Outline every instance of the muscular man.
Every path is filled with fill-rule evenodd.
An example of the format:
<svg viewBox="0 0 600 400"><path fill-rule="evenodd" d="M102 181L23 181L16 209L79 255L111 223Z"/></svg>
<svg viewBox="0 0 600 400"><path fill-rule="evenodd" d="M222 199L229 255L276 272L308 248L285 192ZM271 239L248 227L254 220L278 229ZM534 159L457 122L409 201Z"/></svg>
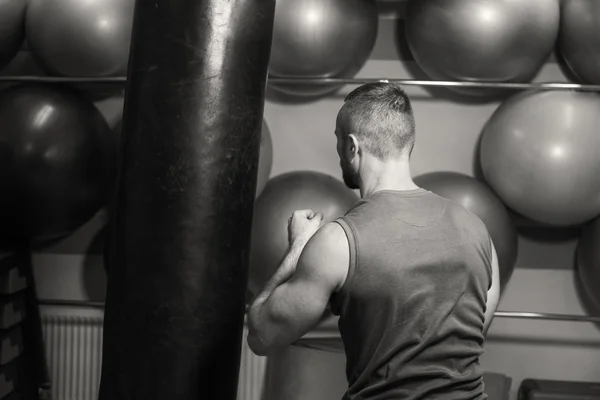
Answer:
<svg viewBox="0 0 600 400"><path fill-rule="evenodd" d="M295 212L289 224L290 248L280 267L249 309L249 345L258 355L267 355L270 350L293 343L314 327L321 319L328 306L340 317L338 323L347 358L346 372L349 384L344 400L405 400L432 399L473 400L485 399L479 358L483 351L484 339L498 302L499 282L497 256L485 226L477 217L458 205L416 186L411 179L409 160L415 139L415 124L410 100L400 87L386 82L361 86L348 95L338 115L336 125L337 149L345 183L350 188L360 190L361 199L344 217L322 226L322 215L309 209Z"/></svg>

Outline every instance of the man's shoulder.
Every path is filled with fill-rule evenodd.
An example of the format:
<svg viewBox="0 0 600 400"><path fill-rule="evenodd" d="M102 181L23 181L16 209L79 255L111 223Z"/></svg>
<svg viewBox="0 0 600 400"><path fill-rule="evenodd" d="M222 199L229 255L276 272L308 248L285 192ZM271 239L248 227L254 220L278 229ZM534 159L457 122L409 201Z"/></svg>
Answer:
<svg viewBox="0 0 600 400"><path fill-rule="evenodd" d="M344 230L341 225L336 222L328 222L319 229L307 244L304 251L316 256L321 256L334 257L348 253L349 246L345 231Z"/></svg>
<svg viewBox="0 0 600 400"><path fill-rule="evenodd" d="M319 229L306 245L303 250L301 257L302 263L307 267L321 276L326 276L336 282L345 280L349 266L349 244L344 230L337 222L329 222Z"/></svg>

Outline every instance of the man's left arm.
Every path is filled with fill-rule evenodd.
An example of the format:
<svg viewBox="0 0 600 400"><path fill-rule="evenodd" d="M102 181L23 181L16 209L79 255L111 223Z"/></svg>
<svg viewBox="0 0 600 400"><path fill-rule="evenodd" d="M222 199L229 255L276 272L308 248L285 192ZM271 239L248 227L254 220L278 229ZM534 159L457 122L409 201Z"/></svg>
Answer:
<svg viewBox="0 0 600 400"><path fill-rule="evenodd" d="M312 328L319 323L328 305L331 295L342 286L348 272L349 260L349 247L344 231L338 223L329 223L321 228L305 243L293 244L281 267L249 309L248 316L249 335L248 344L256 354L265 355L273 349L288 345L299 339ZM299 254L296 266L292 265L294 252Z"/></svg>

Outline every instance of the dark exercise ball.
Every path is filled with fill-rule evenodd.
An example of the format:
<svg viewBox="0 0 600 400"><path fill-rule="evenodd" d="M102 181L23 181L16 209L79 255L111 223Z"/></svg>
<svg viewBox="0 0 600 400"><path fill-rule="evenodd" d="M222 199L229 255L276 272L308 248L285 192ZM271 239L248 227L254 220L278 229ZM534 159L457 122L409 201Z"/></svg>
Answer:
<svg viewBox="0 0 600 400"><path fill-rule="evenodd" d="M486 180L507 206L531 220L557 226L577 225L590 220L600 214L600 180L597 175L600 170L600 96L596 93L568 91L529 91L515 95L502 104L491 117L484 128L481 141L481 168Z"/></svg>
<svg viewBox="0 0 600 400"><path fill-rule="evenodd" d="M518 239L516 227L510 216L508 211L498 197L484 184L469 176L459 173L442 171L425 174L415 178L414 182L421 187L459 204L477 216L483 221L487 228L497 253L499 262L501 291L505 288L513 272L518 252Z"/></svg>
<svg viewBox="0 0 600 400"><path fill-rule="evenodd" d="M369 0L277 0L269 71L270 77L281 78L351 78L364 66L374 46L378 30L378 11L373 1ZM342 85L291 85L269 83L271 89L293 97L319 97L338 90Z"/></svg>
<svg viewBox="0 0 600 400"><path fill-rule="evenodd" d="M558 47L563 59L569 68L577 77L581 83L600 84L600 2L596 0L572 0L561 2L561 20Z"/></svg>
<svg viewBox="0 0 600 400"><path fill-rule="evenodd" d="M597 218L584 227L577 249L577 271L579 282L580 293L590 311L596 315L600 315L600 218Z"/></svg>
<svg viewBox="0 0 600 400"><path fill-rule="evenodd" d="M93 1L71 0L30 0L26 20L26 34L29 46L45 67L54 74L73 77L88 76L93 77L126 76L133 20L134 0L109 0Z"/></svg>
<svg viewBox="0 0 600 400"><path fill-rule="evenodd" d="M249 288L252 293L256 295L278 268L288 248L288 221L295 210L304 209L310 209L324 214L324 222L329 222L345 214L358 201L358 196L337 179L323 173L308 171L298 171L280 175L270 180L255 205L250 257Z"/></svg>
<svg viewBox="0 0 600 400"><path fill-rule="evenodd" d="M19 50L23 42L24 37L25 15L27 4L27 0L0 0L0 69L4 68L14 57Z"/></svg>
<svg viewBox="0 0 600 400"><path fill-rule="evenodd" d="M87 221L105 204L107 192L114 181L115 163L115 149L111 131L103 117L95 107L71 92L44 86L24 86L13 88L0 93L0 194L0 237L8 241L44 241L67 235Z"/></svg>
<svg viewBox="0 0 600 400"><path fill-rule="evenodd" d="M496 82L528 82L534 77L552 52L558 34L560 10L558 0L409 0L407 5L406 20L406 33L408 44L418 65L433 79ZM449 87L450 90L467 95L488 95L498 93L498 90L457 87Z"/></svg>

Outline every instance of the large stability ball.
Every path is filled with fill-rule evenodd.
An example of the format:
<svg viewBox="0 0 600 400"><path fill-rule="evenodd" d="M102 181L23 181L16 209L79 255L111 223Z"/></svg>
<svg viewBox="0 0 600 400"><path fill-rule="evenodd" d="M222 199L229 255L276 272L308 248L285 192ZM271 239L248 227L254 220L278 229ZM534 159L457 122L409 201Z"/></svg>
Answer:
<svg viewBox="0 0 600 400"><path fill-rule="evenodd" d="M533 78L552 52L558 32L559 22L559 0L410 0L407 5L406 24L407 41L417 63L432 79L496 82L527 82ZM487 95L498 91L460 87L449 87L450 90L469 95Z"/></svg>
<svg viewBox="0 0 600 400"><path fill-rule="evenodd" d="M14 57L20 49L24 38L25 14L27 6L27 0L0 0L0 69L4 68Z"/></svg>
<svg viewBox="0 0 600 400"><path fill-rule="evenodd" d="M277 0L269 73L271 77L282 78L351 78L360 70L367 60L374 46L378 30L378 13L374 2L370 0ZM338 90L340 85L290 85L269 83L273 90L296 97L317 97Z"/></svg>
<svg viewBox="0 0 600 400"><path fill-rule="evenodd" d="M250 255L249 288L253 294L257 294L279 266L288 248L288 221L295 210L304 209L310 209L324 214L324 222L329 222L345 214L355 203L358 199L357 195L338 180L328 175L322 173L309 171L298 171L280 175L270 180L255 205L254 218L252 234L252 245Z"/></svg>
<svg viewBox="0 0 600 400"><path fill-rule="evenodd" d="M559 38L558 42L560 54L569 68L582 83L600 84L600 3L596 0L568 0L561 3L561 20Z"/></svg>
<svg viewBox="0 0 600 400"><path fill-rule="evenodd" d="M26 20L26 34L29 46L45 67L53 74L65 76L88 76L93 77L124 76L127 72L133 17L134 0L109 0L93 1L71 0L30 0Z"/></svg>
<svg viewBox="0 0 600 400"><path fill-rule="evenodd" d="M593 221L584 227L577 249L577 270L579 281L579 287L583 298L593 313L600 314L600 217Z"/></svg>
<svg viewBox="0 0 600 400"><path fill-rule="evenodd" d="M587 221L600 214L600 180L597 175L600 170L600 97L597 93L566 91L552 91L542 92L528 91L510 98L497 109L484 128L481 141L481 167L486 180L508 207L535 221L558 226L576 225Z"/></svg>
<svg viewBox="0 0 600 400"><path fill-rule="evenodd" d="M0 93L0 194L0 238L7 240L24 240L45 241L68 234L91 218L105 204L107 193L114 179L115 167L115 148L110 129L99 111L90 103L70 92L44 86L24 86L10 89Z"/></svg>
<svg viewBox="0 0 600 400"><path fill-rule="evenodd" d="M482 183L471 177L460 173L443 171L425 174L415 178L414 182L419 186L459 204L477 216L483 221L487 228L497 253L499 264L501 289L503 290L511 277L517 257L518 249L518 239L516 227L504 205L491 189Z"/></svg>

